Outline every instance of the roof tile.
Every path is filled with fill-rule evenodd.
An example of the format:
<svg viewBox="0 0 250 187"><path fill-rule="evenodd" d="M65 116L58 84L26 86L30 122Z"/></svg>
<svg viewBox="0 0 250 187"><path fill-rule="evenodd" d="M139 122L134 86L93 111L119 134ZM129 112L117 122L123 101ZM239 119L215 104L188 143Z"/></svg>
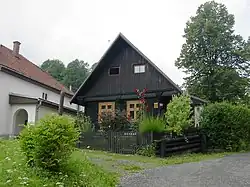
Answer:
<svg viewBox="0 0 250 187"><path fill-rule="evenodd" d="M46 72L41 69L30 61L21 55L19 53L18 56L17 56L13 54L12 50L2 45L0 45L0 65L6 66L8 68L29 78L41 83L58 90L61 91L61 90L71 95L74 94L62 84L60 83L54 78Z"/></svg>

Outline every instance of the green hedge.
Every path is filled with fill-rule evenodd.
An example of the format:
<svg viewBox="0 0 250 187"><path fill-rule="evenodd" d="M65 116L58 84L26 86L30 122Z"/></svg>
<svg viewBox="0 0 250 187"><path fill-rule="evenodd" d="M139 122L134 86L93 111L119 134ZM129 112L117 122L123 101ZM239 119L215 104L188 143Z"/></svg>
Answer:
<svg viewBox="0 0 250 187"><path fill-rule="evenodd" d="M201 115L201 126L208 137L209 142L211 147L214 148L224 149L230 151L238 151L245 150L249 149L250 141L250 109L242 105L234 105L226 102L217 103L211 104L205 107Z"/></svg>

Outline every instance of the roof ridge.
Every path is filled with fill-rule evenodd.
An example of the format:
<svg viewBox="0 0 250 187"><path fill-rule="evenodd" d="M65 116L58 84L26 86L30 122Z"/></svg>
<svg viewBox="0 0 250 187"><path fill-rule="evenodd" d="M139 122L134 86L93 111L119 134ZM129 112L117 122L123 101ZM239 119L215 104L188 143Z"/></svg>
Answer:
<svg viewBox="0 0 250 187"><path fill-rule="evenodd" d="M112 43L111 44L107 49L103 55L100 59L97 64L93 70L85 80L74 94L74 96L72 97L70 102L72 102L75 98L78 93L82 88L88 80L93 73L98 67L100 63L107 54L111 49L119 38L121 38L123 40L138 53L154 68L166 79L180 92L182 92L181 91L180 87L176 84L161 70L143 53L131 42L120 32L119 33Z"/></svg>

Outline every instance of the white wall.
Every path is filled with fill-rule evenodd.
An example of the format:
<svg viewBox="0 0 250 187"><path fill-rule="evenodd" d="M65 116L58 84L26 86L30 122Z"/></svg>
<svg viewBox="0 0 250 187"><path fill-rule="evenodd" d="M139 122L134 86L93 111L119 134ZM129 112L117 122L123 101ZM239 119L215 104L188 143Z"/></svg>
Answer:
<svg viewBox="0 0 250 187"><path fill-rule="evenodd" d="M57 110L57 109L52 108L44 106L40 106L38 112L38 119L37 117L38 120L45 116L51 114L59 112ZM69 114L68 113L64 111L63 114L67 115L71 115Z"/></svg>
<svg viewBox="0 0 250 187"><path fill-rule="evenodd" d="M14 132L15 127L14 120L14 116L15 114L18 110L23 109L27 111L28 115L28 122L30 123L35 122L36 110L36 104L15 104L11 106L11 118L9 119L10 123L10 127L8 127L8 131L11 131L7 133L9 134L13 134Z"/></svg>
<svg viewBox="0 0 250 187"><path fill-rule="evenodd" d="M58 112L56 109L47 107L45 106L40 106L38 111L37 118L38 120L45 116L49 114L56 113Z"/></svg>
<svg viewBox="0 0 250 187"><path fill-rule="evenodd" d="M11 118L12 120L11 106L9 103L9 94L10 92L28 96L31 97L42 97L42 92L47 93L47 100L57 103L59 103L60 99L60 94L58 94L42 87L36 85L23 80L0 71L0 84L1 88L0 93L0 116L1 114L0 121L0 135L9 134L13 133L12 132L12 128L11 127L12 123ZM75 109L77 109L77 105L73 104L71 106L69 102L70 100L71 99L65 96L64 105L65 106Z"/></svg>

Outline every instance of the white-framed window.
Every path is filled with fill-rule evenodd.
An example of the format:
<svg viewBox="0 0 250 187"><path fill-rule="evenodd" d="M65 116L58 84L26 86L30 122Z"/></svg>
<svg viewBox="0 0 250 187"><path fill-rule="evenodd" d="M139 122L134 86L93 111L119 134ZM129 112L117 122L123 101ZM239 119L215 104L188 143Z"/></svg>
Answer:
<svg viewBox="0 0 250 187"><path fill-rule="evenodd" d="M134 73L144 73L145 71L145 65L144 64L142 65L134 65Z"/></svg>

